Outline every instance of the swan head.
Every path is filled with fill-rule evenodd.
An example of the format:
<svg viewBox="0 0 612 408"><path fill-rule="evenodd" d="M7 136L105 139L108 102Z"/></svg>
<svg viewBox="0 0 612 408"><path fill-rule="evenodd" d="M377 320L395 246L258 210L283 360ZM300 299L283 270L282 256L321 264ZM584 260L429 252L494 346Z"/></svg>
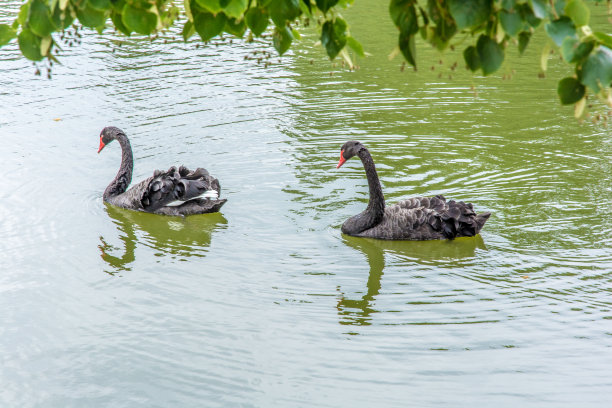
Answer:
<svg viewBox="0 0 612 408"><path fill-rule="evenodd" d="M116 127L112 126L108 126L103 129L100 134L100 143L98 153L104 148L107 144L116 139L121 135L125 136L125 133L120 129Z"/></svg>
<svg viewBox="0 0 612 408"><path fill-rule="evenodd" d="M358 141L347 141L341 148L340 160L337 165L337 168L341 167L347 160L354 156L358 154L360 150L365 149L365 146Z"/></svg>

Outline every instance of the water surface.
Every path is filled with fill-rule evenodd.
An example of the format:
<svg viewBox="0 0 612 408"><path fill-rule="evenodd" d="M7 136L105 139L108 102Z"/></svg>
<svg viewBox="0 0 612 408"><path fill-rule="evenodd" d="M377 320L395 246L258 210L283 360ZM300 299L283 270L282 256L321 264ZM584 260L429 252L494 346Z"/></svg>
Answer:
<svg viewBox="0 0 612 408"><path fill-rule="evenodd" d="M347 15L355 34L372 54L352 73L326 62L309 34L288 57L257 63L263 52L273 51L266 43L197 46L170 35L155 41L119 38L112 33L85 36L81 45L67 48L51 79L34 76L34 67L19 57L13 44L0 50L0 153L5 171L0 184L0 404L4 407L188 407L265 406L308 407L371 406L468 407L481 406L602 407L612 399L612 304L611 133L602 123L575 122L570 108L558 105L555 82L569 70L553 59L547 79L537 78L538 47L521 59L515 56L492 78L472 77L461 68L451 69L460 54L440 55L422 46L417 73L387 59L396 39L394 30L376 30L377 22L387 24L387 12L365 2ZM389 203L412 195L444 194L450 198L473 202L477 210L493 213L480 237L434 242L386 242L342 236L339 225L367 204L367 183L360 163L355 158L336 171L340 145L348 139L359 139L371 149ZM100 195L119 167L120 151L117 143L96 154L100 129L110 124L123 128L131 139L135 157L135 181L172 165L203 166L220 179L227 202L220 214L178 218L136 213L103 205ZM0 20L12 20L16 7L5 2Z"/></svg>

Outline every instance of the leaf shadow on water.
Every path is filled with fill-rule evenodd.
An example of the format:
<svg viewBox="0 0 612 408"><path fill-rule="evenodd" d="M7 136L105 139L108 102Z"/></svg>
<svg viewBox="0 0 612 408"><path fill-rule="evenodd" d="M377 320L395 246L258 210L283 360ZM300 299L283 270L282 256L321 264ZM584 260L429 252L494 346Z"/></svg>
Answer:
<svg viewBox="0 0 612 408"><path fill-rule="evenodd" d="M211 241L213 231L225 228L227 221L221 213L216 213L179 217L163 216L119 208L105 204L107 213L118 228L118 238L121 242L120 247L109 244L103 236L99 237L101 244L97 246L101 252L101 258L112 268L104 272L114 275L122 271L130 271L136 259L136 251L138 244L153 250L155 256L162 256L169 255L179 259L205 256ZM123 254L114 255L119 252Z"/></svg>
<svg viewBox="0 0 612 408"><path fill-rule="evenodd" d="M366 326L371 325L372 315L381 312L374 307L377 297L380 293L385 266L385 254L406 261L411 261L428 265L433 265L443 262L447 263L466 258L475 257L476 249L488 250L481 235L460 238L453 240L412 241L398 241L378 240L366 238L361 238L343 235L342 239L345 244L357 250L365 255L370 268L365 292L360 299L351 299L344 293L340 291L339 300L337 304L337 308L340 319L340 324L345 325Z"/></svg>

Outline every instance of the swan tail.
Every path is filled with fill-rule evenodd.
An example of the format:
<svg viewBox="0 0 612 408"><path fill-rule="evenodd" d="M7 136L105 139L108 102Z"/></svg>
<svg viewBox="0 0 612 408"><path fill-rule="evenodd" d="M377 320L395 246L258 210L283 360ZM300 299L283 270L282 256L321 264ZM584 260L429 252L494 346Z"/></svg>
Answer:
<svg viewBox="0 0 612 408"><path fill-rule="evenodd" d="M472 203L457 202L453 200L448 202L448 210L441 214L442 228L442 232L447 239L453 239L457 237L465 236L470 237L478 234L491 214L487 213L475 214Z"/></svg>
<svg viewBox="0 0 612 408"><path fill-rule="evenodd" d="M218 180L210 175L207 170L201 168L191 171L183 166L177 168L173 166L165 172L156 170L153 176L149 181L146 190L142 193L141 203L144 210L150 212L155 212L162 207L167 206L180 205L190 200L206 198L218 198L220 192L220 188Z"/></svg>

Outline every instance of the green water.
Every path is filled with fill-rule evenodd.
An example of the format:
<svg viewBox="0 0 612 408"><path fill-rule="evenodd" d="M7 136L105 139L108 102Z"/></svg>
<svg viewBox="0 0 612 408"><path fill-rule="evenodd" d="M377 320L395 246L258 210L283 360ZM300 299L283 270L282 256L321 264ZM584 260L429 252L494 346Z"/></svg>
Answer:
<svg viewBox="0 0 612 408"><path fill-rule="evenodd" d="M417 73L387 58L394 46L395 32L376 28L389 18L374 2L361 2L346 16L355 35L372 55L359 61L360 69L353 73L327 63L308 33L288 57L272 58L269 68L249 57L270 49L267 44L197 47L166 37L170 44L130 39L114 49L107 43L115 35L86 36L81 45L67 49L51 80L33 76L34 69L10 46L0 50L0 155L5 169L0 188L0 405L4 407L373 407L473 407L477 406L602 407L612 399L612 311L611 131L601 123L574 121L571 108L558 105L555 82L570 71L553 57L547 78L538 78L539 47L532 47L522 59L512 53L499 74L485 79L464 72L458 53L441 55L421 46ZM479 237L436 242L385 242L342 236L339 225L367 205L367 184L361 163L355 159L335 170L341 144L350 139L361 140L372 151L388 202L415 195L443 194L448 198L473 202L476 209L493 213ZM227 203L219 214L174 219L106 207L100 197L120 164L119 146L113 143L97 156L99 131L110 123L123 128L131 139L135 157L135 181L172 165L203 166L220 180ZM0 21L6 21L17 6L1 7Z"/></svg>

